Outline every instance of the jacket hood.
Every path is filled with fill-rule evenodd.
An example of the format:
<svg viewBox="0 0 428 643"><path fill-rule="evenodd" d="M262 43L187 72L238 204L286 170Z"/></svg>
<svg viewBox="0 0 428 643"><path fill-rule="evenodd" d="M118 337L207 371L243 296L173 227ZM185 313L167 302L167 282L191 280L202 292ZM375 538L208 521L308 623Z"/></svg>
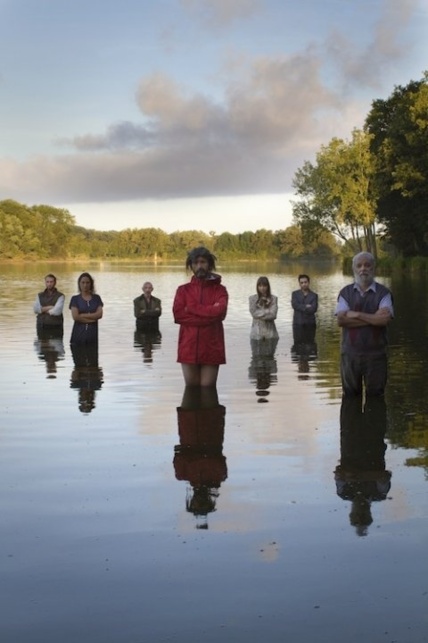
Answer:
<svg viewBox="0 0 428 643"><path fill-rule="evenodd" d="M196 283L202 282L220 284L222 279L220 274L214 273L209 273L208 277L206 279L202 280L198 278L194 275L192 277L191 282Z"/></svg>

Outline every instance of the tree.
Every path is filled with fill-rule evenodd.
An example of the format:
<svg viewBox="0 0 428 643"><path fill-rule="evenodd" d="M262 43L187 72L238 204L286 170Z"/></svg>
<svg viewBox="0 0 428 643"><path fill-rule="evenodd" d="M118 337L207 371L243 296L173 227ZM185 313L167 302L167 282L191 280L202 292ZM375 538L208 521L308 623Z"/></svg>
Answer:
<svg viewBox="0 0 428 643"><path fill-rule="evenodd" d="M0 235L1 239L0 248L0 256L7 258L25 257L27 256L36 257L42 255L43 251L42 238L40 231L42 220L40 216L33 213L24 205L12 200L0 201Z"/></svg>
<svg viewBox="0 0 428 643"><path fill-rule="evenodd" d="M265 258L273 258L275 250L274 245L274 236L272 231L263 228L255 231L253 241L253 251L257 256Z"/></svg>
<svg viewBox="0 0 428 643"><path fill-rule="evenodd" d="M378 196L377 212L379 220L385 225L386 232L390 240L405 256L428 255L428 77L426 73L421 81L412 81L405 87L398 86L387 100L375 100L366 119L366 131L370 134L372 155L376 160L375 179Z"/></svg>
<svg viewBox="0 0 428 643"><path fill-rule="evenodd" d="M255 233L252 231L245 231L242 233L238 234L240 252L245 256L249 256L252 254L254 245L254 239Z"/></svg>
<svg viewBox="0 0 428 643"><path fill-rule="evenodd" d="M331 233L326 230L321 230L315 239L305 239L304 233L299 225L293 225L283 230L275 232L275 245L278 253L285 258L297 258L310 256L314 258L330 258L337 257L340 253L340 249L337 240Z"/></svg>
<svg viewBox="0 0 428 643"><path fill-rule="evenodd" d="M239 251L239 241L238 236L228 232L222 232L217 238L215 242L215 252L223 255L224 256L231 256L236 255Z"/></svg>
<svg viewBox="0 0 428 643"><path fill-rule="evenodd" d="M278 249L281 255L290 258L296 258L305 254L305 248L304 248L302 231L301 227L297 225L293 225L277 233L276 241Z"/></svg>
<svg viewBox="0 0 428 643"><path fill-rule="evenodd" d="M68 255L68 248L75 222L75 220L68 210L60 209L47 205L35 205L29 208L30 213L33 213L39 223L38 228L38 234L40 238L45 257L63 257Z"/></svg>
<svg viewBox="0 0 428 643"><path fill-rule="evenodd" d="M191 230L189 231L178 231L174 232L169 235L171 251L173 255L182 259L193 247L204 246L208 248L212 248L213 239L203 231Z"/></svg>
<svg viewBox="0 0 428 643"><path fill-rule="evenodd" d="M325 229L347 243L352 239L354 246L361 250L365 248L377 256L375 229L376 211L376 196L373 183L374 164L370 150L370 134L354 128L351 141L335 138L326 146L322 146L320 151L316 156L316 165L306 161L301 169L297 170L293 182L299 201L293 202L293 215L295 222L301 226L307 238L316 238Z"/></svg>

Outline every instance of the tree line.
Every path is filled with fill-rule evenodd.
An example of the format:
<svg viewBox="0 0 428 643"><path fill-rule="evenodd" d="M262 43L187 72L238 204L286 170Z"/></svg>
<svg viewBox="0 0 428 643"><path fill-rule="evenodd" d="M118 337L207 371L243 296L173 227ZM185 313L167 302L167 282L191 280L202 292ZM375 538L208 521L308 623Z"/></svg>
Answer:
<svg viewBox="0 0 428 643"><path fill-rule="evenodd" d="M428 257L428 73L420 81L412 81L405 87L397 86L387 100L374 100L362 129L354 129L350 140L335 138L319 149L314 162L307 161L295 173L293 185L297 199L293 204L294 222L301 227L303 239L315 239L327 230L339 239L349 251L368 250L377 256L380 247L390 255L406 257Z"/></svg>
<svg viewBox="0 0 428 643"><path fill-rule="evenodd" d="M78 226L69 211L46 205L29 206L10 200L0 201L0 259L61 259L65 260L78 259L129 260L159 261L174 260L181 261L190 248L203 245L223 259L293 259L309 256L321 259L331 259L340 255L340 248L332 233L323 230L315 239L305 241L299 226L295 225L275 232L264 229L233 234L227 232L217 235L213 232L208 234L195 230L167 233L158 228L127 229L120 231L99 231Z"/></svg>

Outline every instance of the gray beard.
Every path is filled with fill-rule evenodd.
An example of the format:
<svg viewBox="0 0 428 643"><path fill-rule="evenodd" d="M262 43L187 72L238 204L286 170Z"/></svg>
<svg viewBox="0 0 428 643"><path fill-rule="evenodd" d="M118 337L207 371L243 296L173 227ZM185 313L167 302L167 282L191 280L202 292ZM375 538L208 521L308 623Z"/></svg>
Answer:
<svg viewBox="0 0 428 643"><path fill-rule="evenodd" d="M354 274L354 278L356 283L361 287L363 288L367 288L373 283L374 279L373 275L362 276Z"/></svg>

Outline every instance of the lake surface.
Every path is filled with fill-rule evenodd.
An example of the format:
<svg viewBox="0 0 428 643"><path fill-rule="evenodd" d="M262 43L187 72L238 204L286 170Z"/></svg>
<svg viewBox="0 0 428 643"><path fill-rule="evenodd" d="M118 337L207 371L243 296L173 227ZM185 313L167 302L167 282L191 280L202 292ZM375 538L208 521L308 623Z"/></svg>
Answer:
<svg viewBox="0 0 428 643"><path fill-rule="evenodd" d="M184 386L176 355L178 328L173 322L171 308L176 287L189 279L182 268L98 265L89 268L104 303L97 364L75 364L68 344L72 324L68 304L83 266L29 264L0 267L1 399L0 413L1 605L0 635L5 643L153 643L164 642L320 643L345 640L349 643L420 643L428 640L427 384L428 313L426 277L378 278L393 289L396 316L390 327L390 378L384 406L342 406L339 372L339 333L333 313L338 290L351 280L336 267L281 266L217 267L231 296L225 328L228 363L219 370L217 409L182 408ZM257 355L250 349L248 299L260 274L267 274L280 305L277 326L280 337L274 355ZM50 270L58 276L58 288L66 294L64 341L37 341L32 303ZM311 273L313 289L319 294L318 326L314 346L294 347L290 298L301 271ZM135 334L132 302L147 279L154 283L154 295L162 299L161 336L150 343ZM188 449L196 431L209 433L208 445Z"/></svg>

